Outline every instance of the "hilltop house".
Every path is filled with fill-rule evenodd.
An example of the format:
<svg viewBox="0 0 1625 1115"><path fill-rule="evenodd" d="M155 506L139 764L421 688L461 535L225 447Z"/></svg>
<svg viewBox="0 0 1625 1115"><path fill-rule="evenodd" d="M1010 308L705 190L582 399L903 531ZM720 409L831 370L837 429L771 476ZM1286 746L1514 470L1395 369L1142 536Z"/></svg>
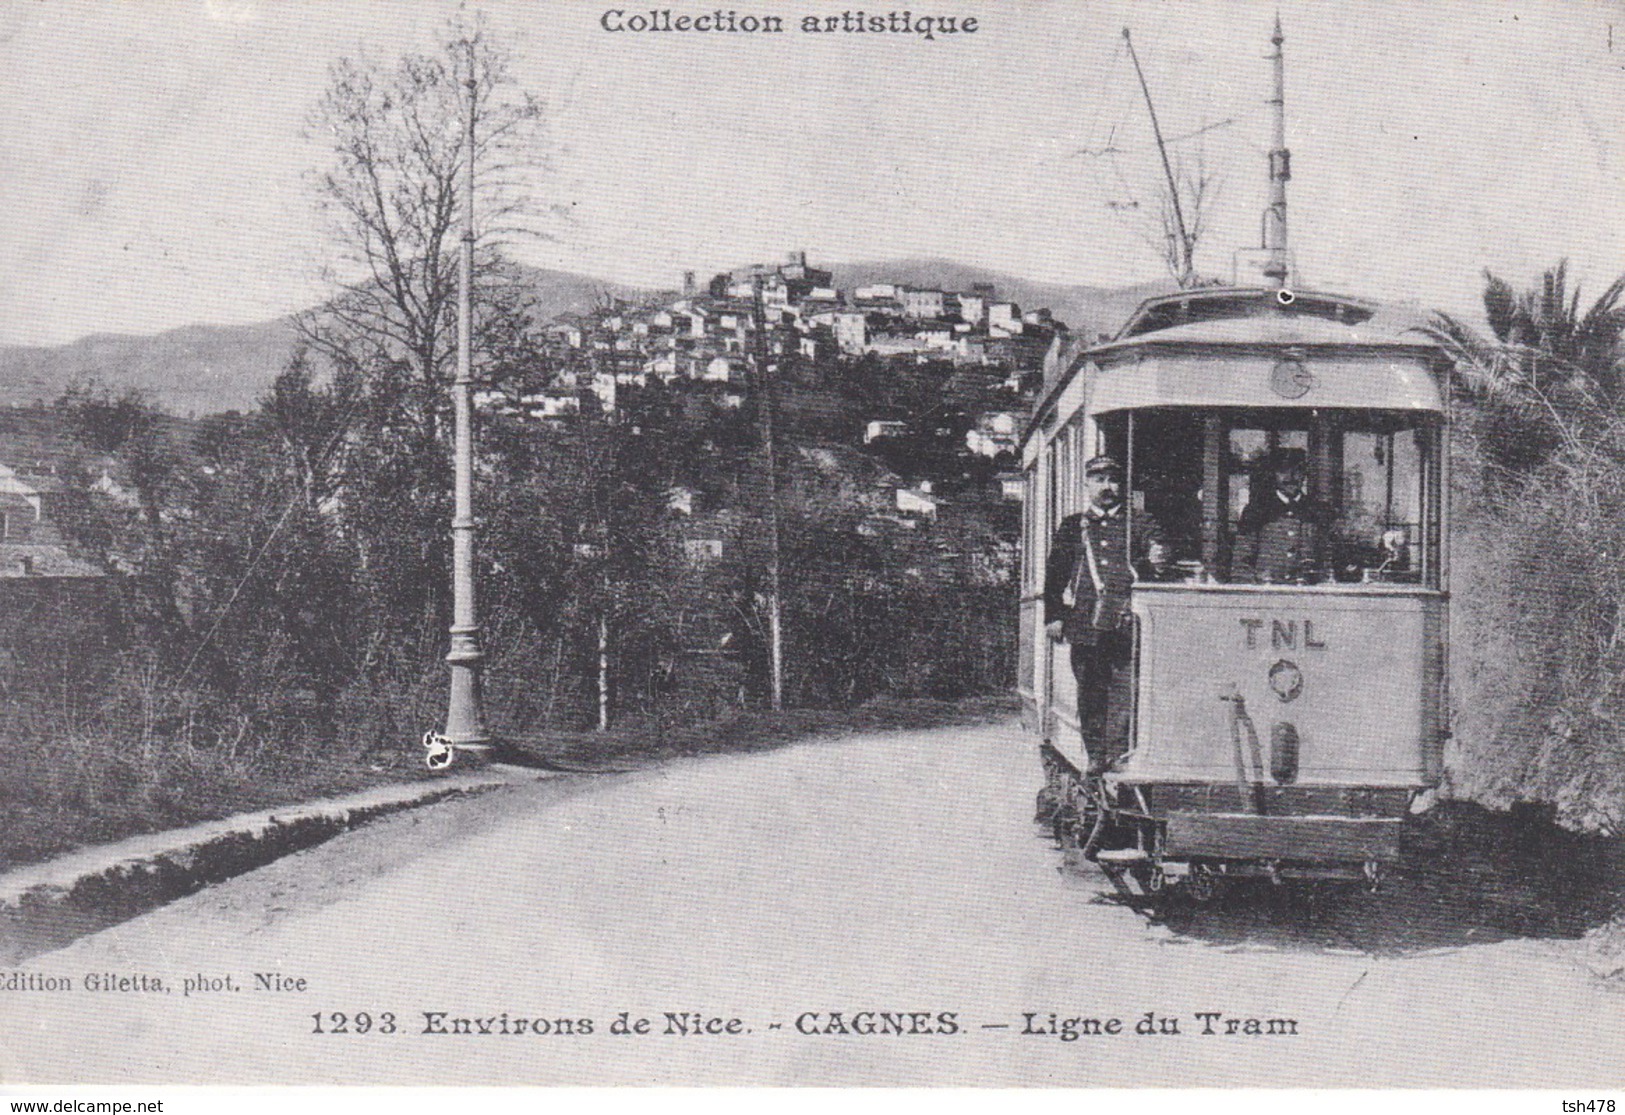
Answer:
<svg viewBox="0 0 1625 1115"><path fill-rule="evenodd" d="M1016 415L1010 412L986 412L978 416L972 428L966 432L966 444L971 453L991 458L1003 453L1014 453L1016 448L1018 423Z"/></svg>
<svg viewBox="0 0 1625 1115"><path fill-rule="evenodd" d="M902 299L904 316L916 319L940 319L947 312L945 291L935 289L910 289L904 289Z"/></svg>
<svg viewBox="0 0 1625 1115"><path fill-rule="evenodd" d="M907 432L907 423L901 420L883 419L876 419L868 422L865 427L863 437L864 444L868 445L879 439L901 437Z"/></svg>
<svg viewBox="0 0 1625 1115"><path fill-rule="evenodd" d="M1013 336L1023 332L1023 324L1019 305L1011 302L995 302L988 305L988 331L995 336Z"/></svg>
<svg viewBox="0 0 1625 1115"><path fill-rule="evenodd" d="M68 493L65 485L55 475L24 473L5 465L0 465L0 577L97 578L106 576L105 571L71 553L51 514L60 509ZM120 504L133 505L133 497L104 470L101 477L92 487Z"/></svg>
<svg viewBox="0 0 1625 1115"><path fill-rule="evenodd" d="M912 487L898 487L895 491L896 508L899 512L932 520L936 518L940 504L934 493L932 481L922 481Z"/></svg>

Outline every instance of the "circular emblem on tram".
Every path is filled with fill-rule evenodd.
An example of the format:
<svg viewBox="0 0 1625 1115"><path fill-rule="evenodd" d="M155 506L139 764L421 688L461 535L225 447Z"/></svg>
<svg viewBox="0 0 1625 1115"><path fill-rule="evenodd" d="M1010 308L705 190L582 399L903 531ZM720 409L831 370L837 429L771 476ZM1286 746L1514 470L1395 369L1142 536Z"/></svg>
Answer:
<svg viewBox="0 0 1625 1115"><path fill-rule="evenodd" d="M1291 660L1281 659L1274 663L1267 674L1270 688L1283 703L1287 703L1297 698L1302 692L1304 680L1300 669Z"/></svg>
<svg viewBox="0 0 1625 1115"><path fill-rule="evenodd" d="M1315 377L1302 360L1292 357L1285 357L1276 362L1270 373L1270 386L1275 393L1284 398L1291 399L1300 398L1315 386Z"/></svg>

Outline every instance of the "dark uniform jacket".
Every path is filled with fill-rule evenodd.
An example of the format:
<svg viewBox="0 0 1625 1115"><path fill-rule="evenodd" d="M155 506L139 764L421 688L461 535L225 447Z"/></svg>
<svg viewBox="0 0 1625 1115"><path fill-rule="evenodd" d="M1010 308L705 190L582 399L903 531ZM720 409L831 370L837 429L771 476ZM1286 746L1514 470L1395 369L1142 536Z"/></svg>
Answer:
<svg viewBox="0 0 1625 1115"><path fill-rule="evenodd" d="M1136 568L1144 563L1151 543L1165 541L1159 524L1149 515L1138 511L1133 516L1132 563L1129 556L1128 511L1120 505L1112 514L1101 516L1094 510L1065 517L1057 527L1048 552L1043 595L1043 616L1045 623L1064 620L1075 610L1085 617L1093 611L1096 589L1088 567L1082 532L1083 524L1087 521L1100 578L1107 591L1127 596L1136 578ZM1094 641L1099 636L1084 623L1068 625L1076 630L1073 643Z"/></svg>
<svg viewBox="0 0 1625 1115"><path fill-rule="evenodd" d="M1311 579L1324 566L1326 535L1329 515L1324 505L1303 494L1292 501L1274 489L1249 502L1240 517L1238 527L1236 580L1269 583L1302 582Z"/></svg>

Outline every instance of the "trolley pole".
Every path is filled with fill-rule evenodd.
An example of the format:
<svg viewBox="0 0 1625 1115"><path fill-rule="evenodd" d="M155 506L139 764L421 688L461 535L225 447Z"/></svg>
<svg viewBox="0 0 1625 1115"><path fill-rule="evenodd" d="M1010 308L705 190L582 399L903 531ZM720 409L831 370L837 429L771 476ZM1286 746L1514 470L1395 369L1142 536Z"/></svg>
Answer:
<svg viewBox="0 0 1625 1115"><path fill-rule="evenodd" d="M472 317L471 300L474 230L475 105L477 88L472 44L468 44L467 113L465 138L465 199L459 271L458 326L458 355L453 389L455 434L454 458L453 575L453 620L449 633L450 694L443 742L457 752L487 758L492 745L484 717L481 679L484 654L481 649L474 580L473 449L472 410Z"/></svg>
<svg viewBox="0 0 1625 1115"><path fill-rule="evenodd" d="M1287 209L1286 184L1290 179L1290 151L1286 148L1284 126L1284 64L1282 46L1284 39L1279 16L1277 14L1272 37L1273 95L1270 102L1273 120L1273 145L1269 155L1270 185L1270 202L1265 218L1264 247L1269 253L1263 273L1283 290L1287 288L1289 277L1289 266L1287 248Z"/></svg>
<svg viewBox="0 0 1625 1115"><path fill-rule="evenodd" d="M1175 227L1173 232L1177 240L1178 261L1180 266L1179 285L1186 288L1194 284L1193 241L1185 221L1177 179L1173 172L1146 78L1133 45L1129 27L1122 30L1122 35L1141 87L1165 175Z"/></svg>

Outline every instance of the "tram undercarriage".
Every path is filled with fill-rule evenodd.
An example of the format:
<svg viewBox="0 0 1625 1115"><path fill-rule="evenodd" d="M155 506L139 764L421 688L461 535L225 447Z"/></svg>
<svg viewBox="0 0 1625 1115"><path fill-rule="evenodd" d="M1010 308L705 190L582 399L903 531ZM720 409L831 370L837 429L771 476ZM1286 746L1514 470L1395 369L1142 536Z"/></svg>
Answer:
<svg viewBox="0 0 1625 1115"><path fill-rule="evenodd" d="M1057 844L1095 864L1124 896L1157 900L1181 895L1201 904L1214 900L1230 880L1255 879L1275 884L1304 883L1356 885L1374 893L1399 855L1401 831L1411 794L1400 788L1329 787L1319 792L1282 794L1279 787L1212 784L1138 785L1108 774L1084 774L1046 742L1042 748L1046 784L1038 793L1035 821L1048 826Z"/></svg>

